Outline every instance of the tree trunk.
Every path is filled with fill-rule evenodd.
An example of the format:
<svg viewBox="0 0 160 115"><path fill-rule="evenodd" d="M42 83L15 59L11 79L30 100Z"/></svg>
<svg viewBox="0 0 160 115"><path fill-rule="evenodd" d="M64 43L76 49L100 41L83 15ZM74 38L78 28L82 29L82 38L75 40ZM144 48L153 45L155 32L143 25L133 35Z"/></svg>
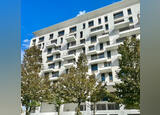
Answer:
<svg viewBox="0 0 160 115"><path fill-rule="evenodd" d="M30 115L31 109L32 108L26 107L26 115Z"/></svg>
<svg viewBox="0 0 160 115"><path fill-rule="evenodd" d="M57 108L58 115L60 115L60 104Z"/></svg>
<svg viewBox="0 0 160 115"><path fill-rule="evenodd" d="M80 115L80 106L81 102L78 102L77 113L77 115Z"/></svg>
<svg viewBox="0 0 160 115"><path fill-rule="evenodd" d="M93 115L95 115L95 110L96 112L95 108L96 110L96 103L94 101L93 106Z"/></svg>

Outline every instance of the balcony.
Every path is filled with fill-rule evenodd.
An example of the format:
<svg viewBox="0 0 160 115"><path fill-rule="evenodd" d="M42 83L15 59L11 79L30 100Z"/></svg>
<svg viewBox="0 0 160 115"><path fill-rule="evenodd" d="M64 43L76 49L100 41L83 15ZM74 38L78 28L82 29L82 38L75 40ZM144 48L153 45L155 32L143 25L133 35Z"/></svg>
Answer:
<svg viewBox="0 0 160 115"><path fill-rule="evenodd" d="M89 64L94 64L98 63L107 62L109 60L106 58L97 58L99 59L91 60L90 59Z"/></svg>
<svg viewBox="0 0 160 115"><path fill-rule="evenodd" d="M109 34L105 34L103 35L97 37L97 38L99 42L105 42L109 40Z"/></svg>
<svg viewBox="0 0 160 115"><path fill-rule="evenodd" d="M77 41L76 40L75 35L73 34L69 34L71 35L67 35L66 38L67 42Z"/></svg>
<svg viewBox="0 0 160 115"><path fill-rule="evenodd" d="M65 60L74 59L75 58L75 54L67 54L63 56L64 61Z"/></svg>
<svg viewBox="0 0 160 115"><path fill-rule="evenodd" d="M53 63L63 61L61 58L55 58L54 60L53 58Z"/></svg>
<svg viewBox="0 0 160 115"><path fill-rule="evenodd" d="M117 49L119 45L124 44L122 43L117 43L115 44L106 46L105 49L108 50L116 50Z"/></svg>
<svg viewBox="0 0 160 115"><path fill-rule="evenodd" d="M100 26L96 27L92 27L90 30L90 36L98 35L104 33L104 31L103 26Z"/></svg>
<svg viewBox="0 0 160 115"><path fill-rule="evenodd" d="M128 20L124 20L124 18L120 18L120 19L115 20L115 23L114 28L117 29L123 28L129 26L129 20L127 19Z"/></svg>
<svg viewBox="0 0 160 115"><path fill-rule="evenodd" d="M73 63L66 63L65 62L64 67L68 69L69 68L75 65L74 61Z"/></svg>
<svg viewBox="0 0 160 115"><path fill-rule="evenodd" d="M46 48L50 48L58 46L57 45L56 43L52 43L51 45L51 43L47 43L46 46Z"/></svg>
<svg viewBox="0 0 160 115"><path fill-rule="evenodd" d="M53 50L52 52L53 56L55 54L60 54L61 52L61 50Z"/></svg>
<svg viewBox="0 0 160 115"><path fill-rule="evenodd" d="M140 34L140 27L135 27L137 28L130 29L119 33L120 38L133 35L136 34Z"/></svg>
<svg viewBox="0 0 160 115"><path fill-rule="evenodd" d="M88 50L87 52L87 56L88 55L96 54L97 53L96 49L92 50Z"/></svg>
<svg viewBox="0 0 160 115"><path fill-rule="evenodd" d="M100 73L112 72L110 71L112 71L112 67L110 66L106 67L99 68Z"/></svg>
<svg viewBox="0 0 160 115"><path fill-rule="evenodd" d="M77 45L71 46L70 45L69 50L79 49L85 47L85 45L83 44L79 44Z"/></svg>

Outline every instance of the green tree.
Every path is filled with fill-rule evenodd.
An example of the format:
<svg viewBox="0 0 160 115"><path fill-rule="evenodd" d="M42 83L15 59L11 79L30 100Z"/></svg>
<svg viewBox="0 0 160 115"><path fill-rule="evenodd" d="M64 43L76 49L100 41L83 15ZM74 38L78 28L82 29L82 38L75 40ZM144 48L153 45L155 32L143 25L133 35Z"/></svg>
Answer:
<svg viewBox="0 0 160 115"><path fill-rule="evenodd" d="M22 105L26 107L26 115L30 115L31 111L34 111L37 106L40 106L40 102L44 100L42 99L46 99L45 98L43 95L47 93L48 91L47 92L49 85L49 81L48 76L44 77L40 77L40 74L42 63L41 51L35 46L32 47L26 50L25 51L22 67L21 65L21 99Z"/></svg>
<svg viewBox="0 0 160 115"><path fill-rule="evenodd" d="M71 67L68 73L69 74L64 74L60 77L61 81L61 83L63 90L63 97L66 102L74 103L78 103L77 110L76 109L76 114L78 115L82 114L80 112L80 107L81 103L87 101L88 98L91 90L95 85L96 81L94 76L93 75L89 75L87 74L88 70L87 59L86 55L82 53L80 55L76 64L75 67Z"/></svg>
<svg viewBox="0 0 160 115"><path fill-rule="evenodd" d="M60 109L61 105L65 103L63 97L63 90L60 79L57 80L57 81L52 84L51 91L51 98L49 99L49 103L53 103L55 106L58 113L58 115L60 115Z"/></svg>
<svg viewBox="0 0 160 115"><path fill-rule="evenodd" d="M140 40L135 38L131 38L130 40L129 38L124 41L124 44L120 45L118 49L118 53L121 54L121 58L119 60L119 64L120 70L118 73L118 77L121 81L121 83L117 83L114 88L116 88L115 97L116 97L116 101L120 101L118 102L121 103L125 105L125 108L129 109L132 108L139 109L140 105Z"/></svg>

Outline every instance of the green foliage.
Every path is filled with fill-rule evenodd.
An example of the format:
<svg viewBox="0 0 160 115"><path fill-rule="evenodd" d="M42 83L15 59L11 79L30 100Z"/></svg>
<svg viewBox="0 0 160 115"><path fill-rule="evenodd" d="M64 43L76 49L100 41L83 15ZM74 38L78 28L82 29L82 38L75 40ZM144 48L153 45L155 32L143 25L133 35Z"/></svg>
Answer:
<svg viewBox="0 0 160 115"><path fill-rule="evenodd" d="M130 38L132 39L127 39L123 42L125 43L119 47L118 51L121 55L121 59L119 61L120 70L118 73L118 78L123 82L115 85L116 90L115 95L116 93L116 100L119 104L120 103L124 104L126 108L130 109L130 108L134 109L133 108L139 109L140 103L140 40L139 40L135 38Z"/></svg>
<svg viewBox="0 0 160 115"><path fill-rule="evenodd" d="M63 97L64 101L71 103L78 103L77 111L77 115L79 114L80 106L81 103L86 101L88 98L91 90L92 90L96 83L96 79L95 79L94 75L89 75L87 74L88 70L87 62L87 58L85 54L80 54L80 55L78 59L77 63L75 67L71 67L68 74L65 74L61 75L59 79L61 83L63 92Z"/></svg>
<svg viewBox="0 0 160 115"><path fill-rule="evenodd" d="M39 74L41 70L42 61L41 52L36 46L34 46L26 50L25 51L23 63L21 67L21 99L22 105L26 107L26 115L29 115L31 111L35 109L35 107L40 106L40 102L44 99L46 98L46 94L47 94L50 83L49 82L48 76L44 77L40 77ZM45 96L44 95L45 93Z"/></svg>

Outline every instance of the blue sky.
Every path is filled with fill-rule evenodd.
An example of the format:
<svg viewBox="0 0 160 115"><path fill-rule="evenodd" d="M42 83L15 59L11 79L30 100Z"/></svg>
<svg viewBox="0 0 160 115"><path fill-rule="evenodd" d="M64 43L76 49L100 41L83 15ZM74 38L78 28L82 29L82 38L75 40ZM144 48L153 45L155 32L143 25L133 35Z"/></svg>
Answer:
<svg viewBox="0 0 160 115"><path fill-rule="evenodd" d="M32 32L55 24L72 18L77 16L80 13L86 13L91 11L102 7L113 3L121 0L22 0L21 5L21 58L24 53L24 49L28 48L30 40L33 36Z"/></svg>

